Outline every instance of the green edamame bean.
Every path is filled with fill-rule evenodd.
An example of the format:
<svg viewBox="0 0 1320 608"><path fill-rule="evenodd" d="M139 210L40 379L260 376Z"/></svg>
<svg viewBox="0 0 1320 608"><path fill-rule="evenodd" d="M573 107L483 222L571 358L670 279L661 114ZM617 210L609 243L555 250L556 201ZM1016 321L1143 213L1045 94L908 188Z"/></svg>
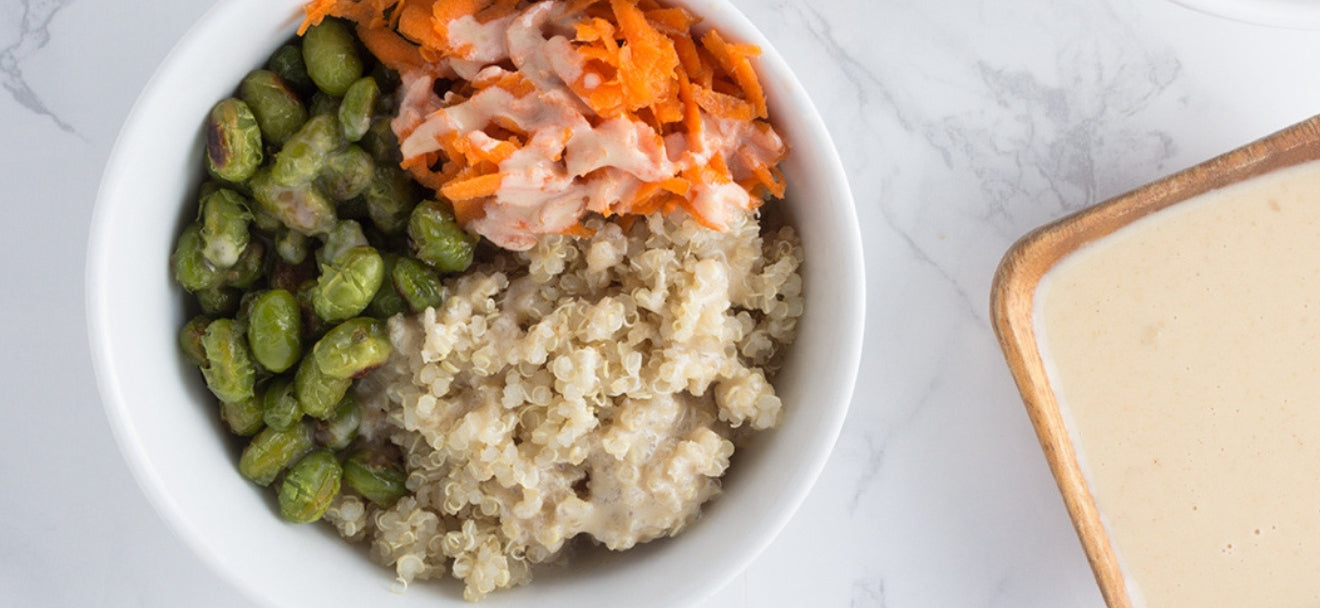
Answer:
<svg viewBox="0 0 1320 608"><path fill-rule="evenodd" d="M224 275L203 256L203 244L200 224L193 223L186 227L178 239L171 260L175 279L186 291L193 292L221 286L224 282Z"/></svg>
<svg viewBox="0 0 1320 608"><path fill-rule="evenodd" d="M377 61L372 67L369 74L377 83L382 91L395 91L401 86L401 78L398 72L385 66ZM384 95L379 98L374 113L381 114L393 113L395 107L394 100L392 95Z"/></svg>
<svg viewBox="0 0 1320 608"><path fill-rule="evenodd" d="M316 292L317 281L314 274L311 279L304 281L295 293L303 316L304 343L312 343L330 329L330 324L316 313L313 303L313 299Z"/></svg>
<svg viewBox="0 0 1320 608"><path fill-rule="evenodd" d="M179 333L179 341L181 349L187 358L197 366L202 367L206 365L206 356L202 344L202 337L212 318L205 315L198 315L184 324Z"/></svg>
<svg viewBox="0 0 1320 608"><path fill-rule="evenodd" d="M456 223L450 210L439 201L427 200L417 205L411 213L408 225L408 235L411 241L415 257L432 266L441 272L459 272L467 269L471 264L478 238L466 232Z"/></svg>
<svg viewBox="0 0 1320 608"><path fill-rule="evenodd" d="M374 177L375 163L367 152L357 145L350 145L342 150L332 153L327 157L318 182L330 197L339 201L346 201L362 194L367 188Z"/></svg>
<svg viewBox="0 0 1320 608"><path fill-rule="evenodd" d="M279 373L291 368L301 357L303 353L301 312L294 294L282 289L272 289L259 295L253 303L247 323L247 335L250 349L255 360L269 371Z"/></svg>
<svg viewBox="0 0 1320 608"><path fill-rule="evenodd" d="M352 379L331 377L323 373L316 364L313 357L305 357L300 363L294 379L295 394L302 410L308 415L318 419L325 419L332 415L337 405L345 396L352 383Z"/></svg>
<svg viewBox="0 0 1320 608"><path fill-rule="evenodd" d="M259 229L271 233L284 229L284 226L280 219L267 210L264 206L260 204L250 197L253 193L251 186L252 179L243 185L248 186L248 191L249 198L244 199L252 219L252 223ZM264 169L259 169L258 173L266 170ZM254 180L257 174L254 174Z"/></svg>
<svg viewBox="0 0 1320 608"><path fill-rule="evenodd" d="M318 89L312 96L309 106L309 114L312 116L319 116L324 115L332 117L337 121L338 110L341 100L337 97L326 94Z"/></svg>
<svg viewBox="0 0 1320 608"><path fill-rule="evenodd" d="M348 251L355 248L369 246L369 242L360 224L353 220L342 220L324 236L324 245L317 251L317 256L321 264L337 264L341 262Z"/></svg>
<svg viewBox="0 0 1320 608"><path fill-rule="evenodd" d="M309 523L319 520L328 508L339 491L342 477L342 468L331 451L322 449L310 453L293 466L283 481L279 490L278 499L281 515L288 521L295 523Z"/></svg>
<svg viewBox="0 0 1320 608"><path fill-rule="evenodd" d="M291 44L285 44L275 51L267 62L267 68L278 75L301 94L306 95L315 90L315 84L308 74L302 56L302 51L298 46Z"/></svg>
<svg viewBox="0 0 1320 608"><path fill-rule="evenodd" d="M411 258L401 258L394 267L391 276L393 286L405 300L413 313L420 312L429 307L439 306L443 300L443 287L440 276L429 266Z"/></svg>
<svg viewBox="0 0 1320 608"><path fill-rule="evenodd" d="M357 80L349 87L344 95L338 110L338 119L341 132L348 141L355 142L359 141L370 127L376 103L380 95L380 88L376 81L370 75Z"/></svg>
<svg viewBox="0 0 1320 608"><path fill-rule="evenodd" d="M255 397L236 402L221 402L220 409L221 418L233 434L241 436L251 436L260 431L263 425L263 412L261 402Z"/></svg>
<svg viewBox="0 0 1320 608"><path fill-rule="evenodd" d="M221 286L199 290L193 293L202 313L213 317L230 316L237 310L241 300L241 292L233 287Z"/></svg>
<svg viewBox="0 0 1320 608"><path fill-rule="evenodd" d="M368 215L377 228L386 234L393 235L402 233L408 223L409 216L419 200L414 182L405 172L394 164L377 163L371 181L362 193Z"/></svg>
<svg viewBox="0 0 1320 608"><path fill-rule="evenodd" d="M393 131L390 118L386 116L377 116L372 118L370 126L359 142L362 147L370 153L378 165L387 165L396 166L402 161L402 156L397 138Z"/></svg>
<svg viewBox="0 0 1320 608"><path fill-rule="evenodd" d="M364 312L368 316L379 319L386 319L400 313L409 312L408 303L394 286L392 279L383 283ZM392 277L394 267L401 256L389 253L382 253L384 265L384 273L386 277Z"/></svg>
<svg viewBox="0 0 1320 608"><path fill-rule="evenodd" d="M329 155L347 144L339 132L336 118L328 115L317 115L308 119L288 140L275 156L274 163L270 170L270 176L278 185L291 186L307 184L316 178L321 172Z"/></svg>
<svg viewBox="0 0 1320 608"><path fill-rule="evenodd" d="M318 445L334 450L340 450L349 446L357 436L361 419L360 409L354 396L350 391L339 403L330 417L316 422L313 429L313 438Z"/></svg>
<svg viewBox="0 0 1320 608"><path fill-rule="evenodd" d="M282 185L272 178L272 169L262 169L253 176L251 182L254 198L261 207L274 216L287 228L301 233L307 236L322 234L334 227L338 220L332 202L313 185L309 183L294 185Z"/></svg>
<svg viewBox="0 0 1320 608"><path fill-rule="evenodd" d="M392 347L384 321L367 317L357 317L346 321L333 328L313 346L312 355L318 369L328 376L338 378L359 378L384 364L392 352Z"/></svg>
<svg viewBox="0 0 1320 608"><path fill-rule="evenodd" d="M328 322L340 321L358 315L366 308L383 282L384 276L383 260L375 248L359 246L348 250L337 260L326 262L322 265L321 274L318 278L316 289L312 294L312 304L317 315Z"/></svg>
<svg viewBox="0 0 1320 608"><path fill-rule="evenodd" d="M245 448L240 456L239 467L240 474L261 486L267 486L288 466L299 459L313 448L309 427L304 424L296 424L283 432L268 427L256 435Z"/></svg>
<svg viewBox="0 0 1320 608"><path fill-rule="evenodd" d="M212 175L227 182L238 183L249 179L260 165L263 159L261 132L254 115L246 103L236 98L226 98L213 107L205 125L207 166Z"/></svg>
<svg viewBox="0 0 1320 608"><path fill-rule="evenodd" d="M380 507L389 507L407 492L406 485L407 474L402 467L368 450L358 450L343 463L343 481L350 488Z"/></svg>
<svg viewBox="0 0 1320 608"><path fill-rule="evenodd" d="M215 268L224 269L233 266L238 260L240 254L248 244L250 237L249 225L251 218L246 202L241 195L227 188L219 188L200 199L199 221L201 226L200 233L203 244L202 254Z"/></svg>
<svg viewBox="0 0 1320 608"><path fill-rule="evenodd" d="M255 70L247 75L240 84L240 97L250 108L259 126L262 135L266 141L281 146L304 124L308 117L307 111L300 98L288 83L273 71L267 70Z"/></svg>
<svg viewBox="0 0 1320 608"><path fill-rule="evenodd" d="M251 241L243 250L235 264L231 267L221 271L225 285L240 289L248 289L265 275L265 245L260 241Z"/></svg>
<svg viewBox="0 0 1320 608"><path fill-rule="evenodd" d="M276 231L275 242L276 253L285 263L296 265L302 263L307 257L311 249L308 237L302 233L285 228L282 226Z"/></svg>
<svg viewBox="0 0 1320 608"><path fill-rule="evenodd" d="M223 402L238 402L251 398L254 394L256 369L250 354L241 324L232 319L216 319L205 328L201 341L206 363L201 369L209 389Z"/></svg>
<svg viewBox="0 0 1320 608"><path fill-rule="evenodd" d="M303 418L304 413L296 397L292 379L285 377L273 379L263 394L261 408L263 422L269 427L279 431L283 431L291 428Z"/></svg>
<svg viewBox="0 0 1320 608"><path fill-rule="evenodd" d="M333 19L327 19L306 31L302 44L303 60L310 77L320 90L335 97L343 97L352 84L363 75L364 65L356 50L354 36L343 22Z"/></svg>

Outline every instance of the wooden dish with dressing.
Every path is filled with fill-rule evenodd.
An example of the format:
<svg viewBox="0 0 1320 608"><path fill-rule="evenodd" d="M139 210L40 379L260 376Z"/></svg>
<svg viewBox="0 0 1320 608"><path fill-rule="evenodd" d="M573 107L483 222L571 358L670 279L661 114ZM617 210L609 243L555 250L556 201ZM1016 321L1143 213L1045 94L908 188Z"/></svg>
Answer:
<svg viewBox="0 0 1320 608"><path fill-rule="evenodd" d="M1009 249L996 274L991 299L993 326L1103 595L1110 608L1225 605L1320 606L1320 484L1320 159L1319 115L1206 162L1037 229Z"/></svg>

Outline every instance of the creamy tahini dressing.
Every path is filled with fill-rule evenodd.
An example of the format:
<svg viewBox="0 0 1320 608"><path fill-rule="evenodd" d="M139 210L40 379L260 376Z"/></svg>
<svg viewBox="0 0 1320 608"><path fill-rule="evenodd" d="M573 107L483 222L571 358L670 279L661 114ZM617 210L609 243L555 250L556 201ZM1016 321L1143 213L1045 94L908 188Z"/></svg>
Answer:
<svg viewBox="0 0 1320 608"><path fill-rule="evenodd" d="M1137 606L1164 607L1248 606L1309 607L1320 605L1320 162L1279 171L1184 202L1140 220L1069 256L1045 276L1036 295L1035 323L1052 388L1057 393L1083 469Z"/></svg>

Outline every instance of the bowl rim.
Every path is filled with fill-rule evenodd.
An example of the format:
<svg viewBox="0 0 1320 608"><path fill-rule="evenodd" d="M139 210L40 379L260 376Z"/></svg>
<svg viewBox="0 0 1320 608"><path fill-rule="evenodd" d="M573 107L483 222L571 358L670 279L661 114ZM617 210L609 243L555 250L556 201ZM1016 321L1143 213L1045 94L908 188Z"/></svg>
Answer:
<svg viewBox="0 0 1320 608"><path fill-rule="evenodd" d="M1201 13L1255 25L1287 29L1309 30L1320 29L1320 4L1308 1L1286 0L1170 0L1171 2Z"/></svg>
<svg viewBox="0 0 1320 608"><path fill-rule="evenodd" d="M240 572L209 545L172 495L144 447L120 381L121 370L107 332L114 322L108 301L107 217L112 215L112 203L131 169L127 147L146 121L143 108L149 100L164 94L165 78L180 69L177 64L197 43L198 36L229 14L270 0L219 0L196 20L163 58L130 109L106 161L91 218L84 279L86 322L93 369L99 393L115 440L135 480L154 509L176 535L215 572L250 599L264 605L276 605L272 597L254 588ZM687 603L696 603L719 591L744 570L779 536L815 486L839 437L852 400L862 351L866 307L864 258L855 202L836 146L817 108L783 57L752 21L728 0L672 0L667 3L685 5L704 17L716 16L721 28L735 27L741 36L762 47L758 70L786 82L784 103L795 110L794 122L813 137L827 157L818 159L819 177L839 198L836 203L847 229L831 236L841 240L847 258L830 261L843 276L856 278L834 296L845 318L856 322L838 336L835 352L844 369L836 371L838 405L814 412L824 419L819 440L801 447L805 482L783 494L783 502L754 542L746 543L743 551L733 555L707 583L686 596Z"/></svg>

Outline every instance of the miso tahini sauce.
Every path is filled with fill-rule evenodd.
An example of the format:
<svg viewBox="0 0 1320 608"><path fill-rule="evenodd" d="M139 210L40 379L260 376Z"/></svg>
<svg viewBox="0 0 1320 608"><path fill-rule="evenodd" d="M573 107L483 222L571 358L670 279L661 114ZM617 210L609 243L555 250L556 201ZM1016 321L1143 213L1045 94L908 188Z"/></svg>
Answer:
<svg viewBox="0 0 1320 608"><path fill-rule="evenodd" d="M1056 391L1082 467L1136 605L1153 608L1227 606L1320 607L1320 161L1276 171L1197 197L1141 219L1073 253L1046 274L1038 289L1033 319L1051 386Z"/></svg>

